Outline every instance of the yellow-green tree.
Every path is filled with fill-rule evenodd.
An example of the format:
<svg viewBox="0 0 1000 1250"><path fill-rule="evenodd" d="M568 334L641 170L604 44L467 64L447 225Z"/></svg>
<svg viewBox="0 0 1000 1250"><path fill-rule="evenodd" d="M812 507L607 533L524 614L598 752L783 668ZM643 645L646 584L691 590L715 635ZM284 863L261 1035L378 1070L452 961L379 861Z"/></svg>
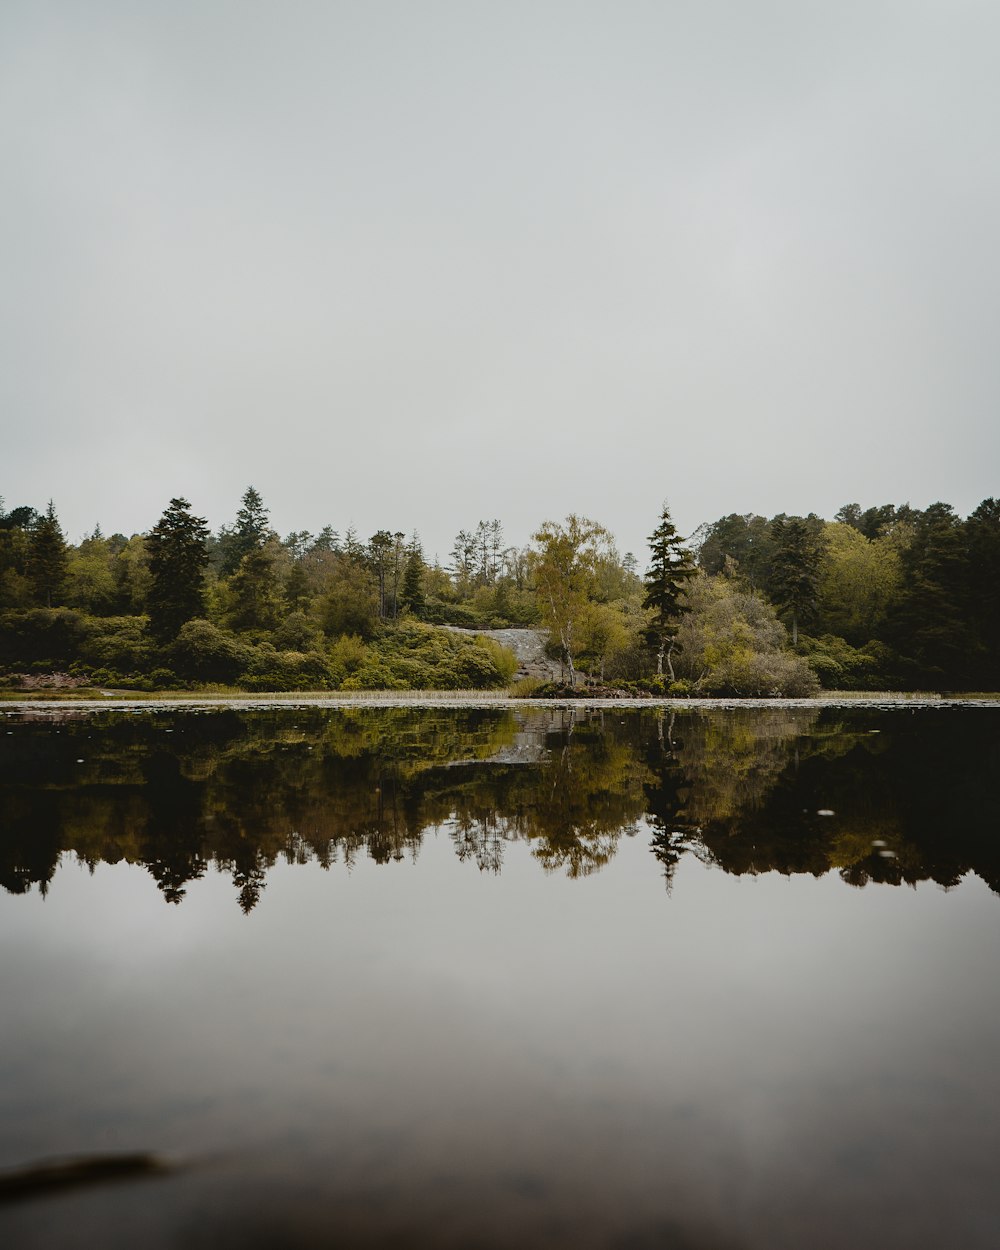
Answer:
<svg viewBox="0 0 1000 1250"><path fill-rule="evenodd" d="M543 617L558 645L572 685L576 683L574 656L579 654L581 626L586 614L600 565L614 550L613 537L604 527L589 519L570 513L564 524L546 521L534 535L533 573Z"/></svg>

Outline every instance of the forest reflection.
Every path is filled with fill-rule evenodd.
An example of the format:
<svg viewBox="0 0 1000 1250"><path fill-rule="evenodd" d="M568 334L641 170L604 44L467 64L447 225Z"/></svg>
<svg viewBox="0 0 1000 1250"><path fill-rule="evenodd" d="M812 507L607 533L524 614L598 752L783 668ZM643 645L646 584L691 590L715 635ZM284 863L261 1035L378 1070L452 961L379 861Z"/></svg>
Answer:
<svg viewBox="0 0 1000 1250"><path fill-rule="evenodd" d="M180 903L188 885L212 868L231 875L241 909L248 912L259 902L269 869L278 861L351 866L362 855L382 864L416 857L429 830L450 838L460 860L500 873L511 842L525 842L542 869L583 878L611 861L623 837L646 836L670 890L678 864L688 855L733 874L838 872L847 884L937 882L950 887L972 870L1000 893L1000 723L985 709L895 710L787 709L588 711L524 709L306 709L76 713L64 709L32 718L8 713L0 753L0 885L13 894L47 888L63 856L91 865L123 861L146 866L168 902Z"/></svg>

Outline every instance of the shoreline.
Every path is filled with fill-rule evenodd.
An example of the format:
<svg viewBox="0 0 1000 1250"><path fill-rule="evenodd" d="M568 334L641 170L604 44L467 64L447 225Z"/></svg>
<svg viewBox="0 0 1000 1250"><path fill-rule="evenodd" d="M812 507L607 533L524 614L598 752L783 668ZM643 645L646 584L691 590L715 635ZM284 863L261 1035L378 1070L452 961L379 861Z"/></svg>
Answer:
<svg viewBox="0 0 1000 1250"><path fill-rule="evenodd" d="M442 709L455 707L618 710L667 709L672 711L718 709L897 708L1000 707L1000 693L978 696L919 694L892 692L831 693L807 698L756 697L740 698L597 697L519 698L502 692L463 691L371 691L346 694L285 692L239 695L194 694L156 695L140 698L109 693L101 698L75 698L58 696L0 699L0 713L26 711L38 712L76 710L87 712L106 710L158 712L168 710L263 710L274 707L347 709L365 707Z"/></svg>

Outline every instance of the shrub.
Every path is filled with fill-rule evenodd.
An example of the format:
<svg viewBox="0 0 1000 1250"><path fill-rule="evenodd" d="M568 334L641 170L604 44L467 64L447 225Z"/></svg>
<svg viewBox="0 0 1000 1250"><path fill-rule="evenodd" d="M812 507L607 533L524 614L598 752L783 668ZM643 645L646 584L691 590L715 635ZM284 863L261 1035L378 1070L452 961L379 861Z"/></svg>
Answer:
<svg viewBox="0 0 1000 1250"><path fill-rule="evenodd" d="M165 650L165 656L178 674L190 680L233 683L246 671L253 659L253 650L229 632L221 629L207 620L197 618L184 623L175 640Z"/></svg>

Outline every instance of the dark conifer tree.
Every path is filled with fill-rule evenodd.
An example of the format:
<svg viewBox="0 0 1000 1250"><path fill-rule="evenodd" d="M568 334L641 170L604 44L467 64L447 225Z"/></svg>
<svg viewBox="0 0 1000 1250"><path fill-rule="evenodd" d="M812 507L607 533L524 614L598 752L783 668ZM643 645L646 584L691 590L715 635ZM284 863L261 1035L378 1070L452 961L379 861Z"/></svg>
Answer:
<svg viewBox="0 0 1000 1250"><path fill-rule="evenodd" d="M423 579L425 564L419 543L414 542L409 549L404 572L401 598L403 605L419 618L425 609L425 599L423 587Z"/></svg>
<svg viewBox="0 0 1000 1250"><path fill-rule="evenodd" d="M233 529L224 531L219 540L223 548L222 571L227 576L234 574L244 558L251 553L262 548L270 535L269 513L260 494L253 486L249 486L241 498L241 504Z"/></svg>
<svg viewBox="0 0 1000 1250"><path fill-rule="evenodd" d="M935 687L961 687L975 667L976 641L967 616L968 558L965 527L950 505L936 501L917 517L913 540L903 555L904 591L887 625L888 636L902 655L915 663L911 676L916 685Z"/></svg>
<svg viewBox="0 0 1000 1250"><path fill-rule="evenodd" d="M965 524L968 558L968 597L969 615L977 630L981 651L981 662L975 679L985 689L1000 689L1000 499L988 498L981 503L969 517Z"/></svg>
<svg viewBox="0 0 1000 1250"><path fill-rule="evenodd" d="M665 658L670 678L674 680L672 657L676 644L675 640L680 617L687 609L681 597L688 581L696 571L691 555L682 545L682 540L671 520L668 508L664 504L658 527L648 539L651 553L650 568L646 575L644 607L653 611L654 615L646 631L647 643L657 656L657 674L662 677Z"/></svg>
<svg viewBox="0 0 1000 1250"><path fill-rule="evenodd" d="M781 515L772 522L771 533L774 544L769 581L771 591L777 603L791 618L793 648L798 646L798 625L811 623L816 614L820 563L822 556L822 544L811 530L807 520L800 517L787 518Z"/></svg>
<svg viewBox="0 0 1000 1250"><path fill-rule="evenodd" d="M204 572L207 562L208 529L205 520L191 515L189 502L182 498L174 498L146 540L149 553L149 568L152 579L148 597L150 632L160 643L172 640L186 621L205 614Z"/></svg>
<svg viewBox="0 0 1000 1250"><path fill-rule="evenodd" d="M58 602L67 574L67 554L65 540L55 512L54 505L50 499L46 512L39 517L32 532L29 556L29 574L36 600L49 608Z"/></svg>

